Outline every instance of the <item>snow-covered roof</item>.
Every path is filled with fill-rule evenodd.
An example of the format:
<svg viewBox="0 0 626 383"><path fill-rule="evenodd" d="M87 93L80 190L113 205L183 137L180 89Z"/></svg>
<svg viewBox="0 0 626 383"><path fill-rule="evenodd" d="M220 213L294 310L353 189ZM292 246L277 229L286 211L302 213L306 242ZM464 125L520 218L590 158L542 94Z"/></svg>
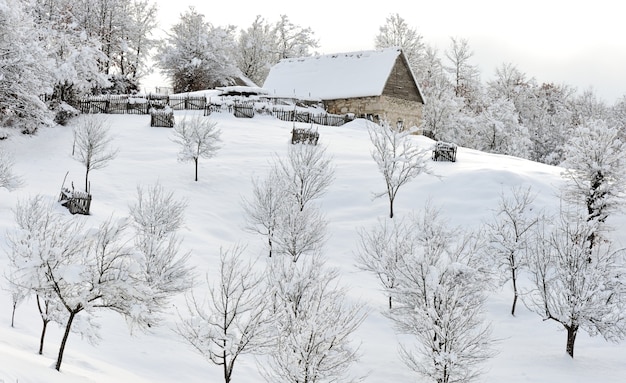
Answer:
<svg viewBox="0 0 626 383"><path fill-rule="evenodd" d="M318 98L324 100L347 98L375 96L381 95L396 61L401 52L398 47L377 50L341 53L300 58L284 59L272 67L263 87L272 95L305 99L313 99Z"/></svg>

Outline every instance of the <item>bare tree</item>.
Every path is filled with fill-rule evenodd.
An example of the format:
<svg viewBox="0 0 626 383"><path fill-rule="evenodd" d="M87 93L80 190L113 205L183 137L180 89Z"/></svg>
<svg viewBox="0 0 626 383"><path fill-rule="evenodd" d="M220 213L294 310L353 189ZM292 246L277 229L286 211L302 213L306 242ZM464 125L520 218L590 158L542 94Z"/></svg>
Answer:
<svg viewBox="0 0 626 383"><path fill-rule="evenodd" d="M590 234L596 230L594 223L587 221L583 214L576 216L562 211L556 220L541 221L536 227L536 240L529 259L529 268L532 286L524 295L524 302L530 310L538 314L545 320L552 320L563 326L567 333L566 351L573 359L576 338L580 329L584 330L591 336L599 334L609 341L622 340L626 335L626 289L623 251L615 251L608 240L599 242L592 247Z"/></svg>
<svg viewBox="0 0 626 383"><path fill-rule="evenodd" d="M289 257L293 262L297 262L303 254L314 254L320 251L326 238L326 231L327 223L318 208L312 205L308 206L302 210L298 206L287 199L281 209L276 228L273 236L276 252Z"/></svg>
<svg viewBox="0 0 626 383"><path fill-rule="evenodd" d="M54 209L53 203L45 200L40 194L26 201L19 201L14 211L14 216L18 229L8 233L7 238L9 246L8 258L10 263L10 271L7 276L13 296L17 298L35 295L38 310L42 323L38 353L43 354L47 326L51 322L57 322L61 324L65 321L64 310L49 288L49 281L46 274L46 268L56 268L61 263L61 259L81 250L80 242L82 226L81 222L66 220ZM14 298L14 308L18 300Z"/></svg>
<svg viewBox="0 0 626 383"><path fill-rule="evenodd" d="M512 188L509 198L502 193L498 208L492 221L487 223L487 233L489 244L487 249L489 257L494 260L494 265L500 272L500 281L502 285L511 280L514 296L510 315L515 315L516 304L519 296L518 285L518 280L520 269L526 266L526 255L533 233L532 229L538 221L538 214L534 213L532 205L535 197L531 192L531 188Z"/></svg>
<svg viewBox="0 0 626 383"><path fill-rule="evenodd" d="M397 13L389 15L386 19L386 23L379 28L379 32L375 39L375 48L400 47L404 53L411 69L416 77L417 75L420 80L425 76L426 68L425 57L425 46L423 42L423 38L415 29L410 27L402 17ZM423 82L419 81L420 85Z"/></svg>
<svg viewBox="0 0 626 383"><path fill-rule="evenodd" d="M85 192L89 192L89 175L90 171L100 169L106 166L108 162L114 159L117 155L117 151L110 148L112 139L109 135L109 127L101 117L92 115L86 115L81 117L74 129L74 149L73 154L79 162L85 166Z"/></svg>
<svg viewBox="0 0 626 383"><path fill-rule="evenodd" d="M184 221L185 202L175 199L172 192L166 192L158 182L145 193L141 187L137 188L138 196L136 203L130 206L130 213L135 229L135 247L139 252L140 256L136 258L140 272L138 276L140 285L145 286L151 291L150 310L153 315L145 325L150 326L156 321L155 317L162 312L171 296L187 291L192 286L194 274L187 264L190 252L181 253L181 241L175 234Z"/></svg>
<svg viewBox="0 0 626 383"><path fill-rule="evenodd" d="M415 233L416 239L416 251L412 256L406 257L398 273L399 279L398 287L391 291L395 302L394 308L386 313L400 333L413 335L418 342L414 349L401 345L401 356L408 367L429 380L437 383L470 382L476 380L480 373L479 365L493 355L490 325L486 324L484 317L485 287L488 280L482 260L479 256L478 243L475 236L464 234L457 229L449 228L436 209L427 206L425 213L416 219Z"/></svg>
<svg viewBox="0 0 626 383"><path fill-rule="evenodd" d="M326 148L316 145L297 144L289 146L286 160L278 157L276 161L279 175L287 191L294 199L302 211L307 203L324 195L334 178L334 169L332 165L332 160L326 154Z"/></svg>
<svg viewBox="0 0 626 383"><path fill-rule="evenodd" d="M288 196L286 189L282 183L283 181L279 175L276 167L273 167L264 179L252 179L253 190L251 199L242 199L242 204L246 217L246 230L265 236L267 239L267 244L269 253L269 257L272 257L274 246L274 237L280 218L285 201Z"/></svg>
<svg viewBox="0 0 626 383"><path fill-rule="evenodd" d="M413 229L411 224L404 220L390 222L379 220L377 226L369 230L360 229L359 234L359 248L357 254L357 267L362 270L370 272L376 275L383 286L384 290L388 292L397 288L399 267L403 266L405 257L412 256L415 246ZM392 309L392 295L389 293L389 308Z"/></svg>
<svg viewBox="0 0 626 383"><path fill-rule="evenodd" d="M455 96L470 99L472 93L478 84L479 80L479 75L478 68L470 63L470 59L472 58L474 53L472 52L467 39L451 37L451 44L448 50L445 51L445 55L448 60L449 65L443 68L451 75L454 86Z"/></svg>
<svg viewBox="0 0 626 383"><path fill-rule="evenodd" d="M242 255L244 248L238 246L230 250L220 252L220 273L217 281L212 286L209 282L210 299L199 301L192 293L188 299L187 306L189 316L181 319L177 326L177 332L183 339L214 364L222 367L225 383L231 382L235 364L239 356L250 353L255 354L265 351L270 346L269 321L267 307L268 303L264 276L254 271L254 264L243 260Z"/></svg>
<svg viewBox="0 0 626 383"><path fill-rule="evenodd" d="M296 25L291 22L287 15L281 15L280 20L276 23L272 32L275 38L275 42L277 58L276 62L282 59L296 57L310 56L309 49L318 47L318 42L314 38L314 33L311 28L304 28Z"/></svg>
<svg viewBox="0 0 626 383"><path fill-rule="evenodd" d="M218 144L220 141L221 132L217 127L217 123L200 116L196 116L191 118L185 118L175 126L173 131L174 135L173 141L180 145L179 160L183 162L193 161L195 166L195 181L198 181L198 163L200 158L204 158L208 159L214 157L220 148Z"/></svg>
<svg viewBox="0 0 626 383"><path fill-rule="evenodd" d="M4 150L0 148L0 188L4 187L9 190L13 190L21 186L22 182L21 178L14 173L13 170L14 162L10 155Z"/></svg>
<svg viewBox="0 0 626 383"><path fill-rule="evenodd" d="M287 158L283 159L276 157L268 175L263 181L253 180L253 196L250 200L244 199L242 204L247 217L248 230L266 236L270 258L276 250L290 255L294 262L304 253L315 251L320 248L325 238L326 224L318 209L310 204L311 201L320 197L324 194L334 178L334 170L324 148L311 145L291 145L288 150Z"/></svg>
<svg viewBox="0 0 626 383"><path fill-rule="evenodd" d="M236 54L238 67L244 75L258 85L262 85L267 76L272 65L276 64L276 36L275 31L272 26L268 23L258 14L251 26L246 29L241 31L236 50Z"/></svg>
<svg viewBox="0 0 626 383"><path fill-rule="evenodd" d="M337 271L323 267L323 261L320 256L307 257L296 263L291 261L288 257L279 256L271 258L268 274L273 291L274 300L273 307L274 311L275 347L269 355L268 363L261 366L262 374L268 382L294 383L307 382L313 383L330 382L356 382L362 379L349 377L349 367L359 359L358 348L354 346L351 337L366 317L363 303L348 302L346 288L339 285Z"/></svg>
<svg viewBox="0 0 626 383"><path fill-rule="evenodd" d="M142 234L150 235L161 238L179 229L184 222L184 212L187 206L185 202L175 199L173 192L168 192L158 183L146 190L138 185L137 190L137 201L130 206L130 215L138 232Z"/></svg>
<svg viewBox="0 0 626 383"><path fill-rule="evenodd" d="M411 131L398 131L391 127L386 121L380 125L368 123L368 132L374 148L371 154L385 180L386 190L375 195L375 199L387 195L390 203L390 218L394 217L394 202L399 189L423 172L428 172L426 161L426 149L420 149L414 144L409 136Z"/></svg>
<svg viewBox="0 0 626 383"><path fill-rule="evenodd" d="M111 219L104 222L96 229L84 229L82 220L67 220L50 204L41 204L37 198L25 205L22 213L15 215L18 227L23 228L11 238L14 260L12 264L16 282L41 298L38 302L44 325L51 321L65 321L65 329L55 366L59 371L70 332L76 329L73 325L78 321L87 321L87 325L79 326L81 334L94 341L98 339L96 326L91 321L92 314L98 310L107 309L123 314L132 325L146 328L158 323L167 298L181 290L180 286L189 284L189 275L180 271L185 269L174 257L177 253L177 241L159 242L160 247L152 247L148 257L144 252L137 255L137 250L128 245L125 220L115 221Z"/></svg>

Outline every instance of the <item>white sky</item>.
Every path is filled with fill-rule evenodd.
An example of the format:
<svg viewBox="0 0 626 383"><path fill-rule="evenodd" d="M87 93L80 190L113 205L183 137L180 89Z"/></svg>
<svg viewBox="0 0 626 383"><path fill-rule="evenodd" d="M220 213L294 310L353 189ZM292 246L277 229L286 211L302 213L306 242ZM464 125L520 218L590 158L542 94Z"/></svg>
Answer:
<svg viewBox="0 0 626 383"><path fill-rule="evenodd" d="M480 68L483 81L491 78L496 67L505 62L514 64L523 72L541 82L563 83L574 86L580 91L593 87L599 97L610 103L626 94L626 47L622 7L617 0L597 0L593 2L550 0L530 0L515 3L495 0L449 0L423 1L389 0L372 2L367 5L361 1L338 1L318 0L314 2L239 0L230 2L207 2L196 0L154 0L159 8L161 27L167 30L189 6L194 5L213 25L222 26L230 24L243 28L248 28L259 14L272 23L278 20L281 14L286 14L293 23L303 27L310 27L319 41L318 53L333 53L373 49L375 37L389 14L397 13L423 36L425 42L437 47L441 53L448 47L451 36L466 38L474 52L473 63Z"/></svg>

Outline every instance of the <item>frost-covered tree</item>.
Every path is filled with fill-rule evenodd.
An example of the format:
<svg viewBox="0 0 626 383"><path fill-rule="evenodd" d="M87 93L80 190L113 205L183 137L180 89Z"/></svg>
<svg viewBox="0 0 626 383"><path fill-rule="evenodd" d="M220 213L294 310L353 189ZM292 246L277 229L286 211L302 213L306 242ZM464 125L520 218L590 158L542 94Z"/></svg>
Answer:
<svg viewBox="0 0 626 383"><path fill-rule="evenodd" d="M426 150L418 148L410 138L411 131L399 131L390 126L385 120L381 125L370 123L368 125L368 132L374 148L371 153L372 157L376 163L379 171L383 176L387 190L383 192L375 194L375 199L386 195L388 197L390 206L390 218L394 217L394 202L398 192L401 187L411 181L420 174L428 171L426 163Z"/></svg>
<svg viewBox="0 0 626 383"><path fill-rule="evenodd" d="M608 123L613 126L617 127L620 133L620 138L623 138L626 134L626 96L622 96L614 103L610 109L610 115Z"/></svg>
<svg viewBox="0 0 626 383"><path fill-rule="evenodd" d="M296 263L287 257L278 256L270 259L268 274L269 282L273 289L273 324L275 344L268 357L268 362L261 366L261 371L267 382L292 383L310 382L310 383L356 381L361 379L350 377L350 366L359 359L358 347L353 344L353 335L365 318L366 314L362 303L348 301L346 288L339 284L337 271L324 267L321 256L306 257Z"/></svg>
<svg viewBox="0 0 626 383"><path fill-rule="evenodd" d="M579 331L584 329L590 336L601 335L608 341L622 340L626 334L625 280L624 257L623 251L613 250L609 241L602 241L591 247L589 239L596 229L583 215L573 216L562 211L557 220L541 221L536 227L536 239L529 258L529 269L531 277L531 287L524 295L524 302L528 308L546 320L558 322L567 331L566 351L569 356L574 357L575 340Z"/></svg>
<svg viewBox="0 0 626 383"><path fill-rule="evenodd" d="M180 248L182 242L177 236L177 231L184 222L184 211L186 207L186 203L175 198L172 192L166 192L158 182L145 192L142 187L138 187L138 194L136 202L130 206L130 215L135 231L134 241L135 247L139 254L136 259L139 271L138 282L147 288L151 295L150 306L151 316L145 325L150 326L158 320L157 316L166 308L167 303L172 296L186 291L192 286L194 274L187 264L190 253L183 253Z"/></svg>
<svg viewBox="0 0 626 383"><path fill-rule="evenodd" d="M455 96L452 84L447 77L440 59L435 48L427 45L425 53L425 68L422 83L422 89L428 102L424 105L422 121L420 128L425 134L434 139L451 142L456 142L457 132L461 123L461 113L464 106L464 102L462 98Z"/></svg>
<svg viewBox="0 0 626 383"><path fill-rule="evenodd" d="M124 24L125 28L118 30L119 36L118 41L118 45L110 58L115 67L116 72L123 78L131 84L136 86L139 80L150 71L147 64L150 57L150 52L156 45L157 41L152 37L152 33L157 25L157 5L147 0L126 0L120 7L125 20Z"/></svg>
<svg viewBox="0 0 626 383"><path fill-rule="evenodd" d="M495 98L503 98L514 103L515 107L519 111L524 98L527 97L527 90L534 85L535 79L526 79L526 74L521 71L514 65L510 63L504 63L496 68L493 80L487 82L487 90L490 95Z"/></svg>
<svg viewBox="0 0 626 383"><path fill-rule="evenodd" d="M47 262L47 266L54 268L60 261L56 258L62 258L82 249L74 242L79 242L82 226L80 222L66 220L56 211L52 202L46 201L42 196L38 195L26 201L18 201L14 211L14 217L18 228L7 234L10 271L6 276L14 299L14 307L18 300L34 295L42 324L39 346L39 354L43 353L46 333L48 324L53 321L61 324L65 321L63 309L48 287L48 281L45 268L41 267L43 262Z"/></svg>
<svg viewBox="0 0 626 383"><path fill-rule="evenodd" d="M180 149L178 159L183 162L193 162L195 169L195 181L198 181L198 164L200 158L208 159L214 157L220 148L218 144L220 141L221 132L217 127L217 123L200 116L196 116L191 118L185 118L174 127L173 134L174 136L173 141L180 145Z"/></svg>
<svg viewBox="0 0 626 383"><path fill-rule="evenodd" d="M592 88L588 88L579 95L572 98L570 108L572 112L572 122L575 126L580 125L593 120L607 120L610 115L610 110L606 103L603 100L599 99L597 95Z"/></svg>
<svg viewBox="0 0 626 383"><path fill-rule="evenodd" d="M14 274L13 270L5 271L5 278L8 283L8 287L2 287L11 297L11 306L12 310L11 315L11 328L15 327L15 316L17 308L28 297L30 293L27 289L14 282L17 281L17 277Z"/></svg>
<svg viewBox="0 0 626 383"><path fill-rule="evenodd" d="M45 42L49 56L55 63L52 69L55 80L52 98L58 102L71 101L84 94L92 92L121 93L132 93L138 90L140 78L148 72L147 63L149 51L154 47L156 41L150 37L156 25L156 6L148 0L98 0L86 2L79 2L68 0L34 0L30 2L30 11L35 17L39 27L40 39Z"/></svg>
<svg viewBox="0 0 626 383"><path fill-rule="evenodd" d="M173 192L167 191L158 183L146 190L140 186L137 187L137 199L135 203L131 205L129 209L132 220L137 232L141 235L149 235L158 238L163 238L179 229L184 224L184 212L187 206L185 202L176 199Z"/></svg>
<svg viewBox="0 0 626 383"><path fill-rule="evenodd" d="M318 42L314 38L314 31L310 28L306 28L293 24L289 19L287 15L281 15L279 21L274 24L273 32L276 40L276 62L282 59L288 58L308 56L311 54L310 49L318 48Z"/></svg>
<svg viewBox="0 0 626 383"><path fill-rule="evenodd" d="M470 62L473 56L473 52L470 47L467 39L451 37L450 47L444 52L449 64L443 67L448 72L451 77L456 97L462 97L470 102L479 83L479 72L477 67Z"/></svg>
<svg viewBox="0 0 626 383"><path fill-rule="evenodd" d="M410 27L402 17L397 13L388 16L384 25L380 26L378 35L375 38L375 47L378 48L398 47L402 49L412 70L421 85L425 72L426 66L424 56L425 46L423 42L423 38L415 29Z"/></svg>
<svg viewBox="0 0 626 383"><path fill-rule="evenodd" d="M555 165L560 164L563 160L564 145L567 139L572 122L572 112L570 106L570 102L574 89L565 85L557 85L550 83L546 83L533 87L530 91L529 100L519 112L522 125L528 128L532 142L530 160Z"/></svg>
<svg viewBox="0 0 626 383"><path fill-rule="evenodd" d="M11 155L4 150L5 149L0 148L0 188L5 188L9 190L13 190L19 187L22 183L22 179L17 175L15 173L13 169L14 163Z"/></svg>
<svg viewBox="0 0 626 383"><path fill-rule="evenodd" d="M519 297L518 280L521 271L527 264L527 256L528 248L533 239L533 227L538 221L539 214L533 211L533 202L535 197L530 188L512 188L509 195L502 194L492 220L486 223L486 233L488 244L486 251L489 258L493 260L493 264L499 273L499 281L502 286L510 280L512 284L513 294L513 301L510 315L515 315L516 305Z"/></svg>
<svg viewBox="0 0 626 383"><path fill-rule="evenodd" d="M243 74L259 86L263 84L268 74L271 67L276 61L276 35L272 25L268 23L259 15L254 21L251 26L241 32L239 36L237 47L237 65Z"/></svg>
<svg viewBox="0 0 626 383"><path fill-rule="evenodd" d="M296 144L289 146L286 159L280 158L276 159L278 174L282 181L282 185L286 188L286 191L291 197L302 211L310 201L322 197L334 179L334 169L332 165L332 159L327 155L324 147L317 145Z"/></svg>
<svg viewBox="0 0 626 383"><path fill-rule="evenodd" d="M274 241L274 236L281 218L285 201L288 197L286 190L282 183L283 181L279 175L276 167L274 165L264 179L252 179L253 188L251 197L242 199L242 205L246 218L246 230L259 234L267 238L267 246L270 258L272 256L275 246Z"/></svg>
<svg viewBox="0 0 626 383"><path fill-rule="evenodd" d="M91 171L101 169L117 156L117 149L111 149L112 138L109 133L110 127L101 116L87 115L80 118L74 127L74 147L73 154L80 163L85 166L85 192L89 192L89 175Z"/></svg>
<svg viewBox="0 0 626 383"><path fill-rule="evenodd" d="M197 12L195 8L191 7L181 15L179 22L173 26L163 44L158 48L157 63L165 75L170 78L173 84L174 92L179 93L212 88L222 85L231 85L234 79L239 73L232 50L235 45L234 36L234 28L229 26L225 28L215 27L204 19L204 15Z"/></svg>
<svg viewBox="0 0 626 383"><path fill-rule="evenodd" d="M294 145L289 147L286 159L276 157L266 178L261 181L253 180L253 196L249 199L244 199L242 203L247 219L247 229L266 237L270 257L276 253L287 254L295 263L303 254L314 253L320 249L326 237L326 223L318 208L310 202L322 196L332 181L334 176L331 160L326 155L325 149L311 145Z"/></svg>
<svg viewBox="0 0 626 383"><path fill-rule="evenodd" d="M93 315L100 310L108 309L123 315L130 324L143 329L156 324L162 319L160 315L167 303L167 298L180 291L171 287L189 283L189 274L179 272L179 264L175 262L147 262L145 255L128 245L130 241L126 232L126 220L106 220L97 228L88 229L83 226L84 221L66 217L63 209L57 211L58 205L43 204L40 197L36 197L25 205L16 218L18 229L11 237L11 264L13 268L14 283L24 287L43 300L40 310L43 320L63 322L65 329L61 342L55 368L59 371L70 332L75 331L93 341L98 341L97 325L93 320ZM159 255L154 259L171 260L167 255ZM157 267L145 267L146 263ZM42 340L46 332L42 330Z"/></svg>
<svg viewBox="0 0 626 383"><path fill-rule="evenodd" d="M416 251L404 260L398 274L399 280L397 287L390 291L396 305L385 314L392 320L398 332L414 336L417 342L414 347L401 345L401 357L408 367L429 381L440 383L465 382L475 381L481 372L480 365L493 355L491 330L484 317L485 287L488 280L475 238L449 226L434 208L427 206L425 212L415 220Z"/></svg>
<svg viewBox="0 0 626 383"><path fill-rule="evenodd" d="M397 288L399 268L404 266L404 259L413 255L415 246L413 228L410 222L403 220L395 220L391 223L386 220L379 220L377 226L367 230L362 228L359 232L359 237L357 257L357 267L362 270L373 273L379 280L385 292L387 292ZM392 309L392 298L390 293L388 299L389 309Z"/></svg>
<svg viewBox="0 0 626 383"><path fill-rule="evenodd" d="M624 156L626 145L620 138L618 129L608 126L604 120L590 120L573 129L565 150L565 160L562 165L566 168L564 175L568 181L564 187L565 198L570 202L586 208L586 220L594 223L598 226L597 230L602 231L608 216L620 210L624 200L624 188L626 184L626 160ZM600 238L598 234L591 233L590 246L594 246Z"/></svg>
<svg viewBox="0 0 626 383"><path fill-rule="evenodd" d="M304 255L315 255L321 250L326 238L326 231L327 223L319 210L316 206L308 206L302 209L291 199L287 197L281 207L276 227L273 235L273 239L275 252L296 262Z"/></svg>
<svg viewBox="0 0 626 383"><path fill-rule="evenodd" d="M38 36L37 30L31 15L24 10L22 0L0 0L0 126L16 129L24 133L34 133L38 127L49 124L51 119L46 106L40 99L39 95L50 92L52 80L50 72L51 64L46 58L46 53Z"/></svg>
<svg viewBox="0 0 626 383"><path fill-rule="evenodd" d="M187 300L188 315L181 317L176 331L183 339L214 364L222 367L225 383L231 382L236 361L244 354L258 354L267 350L270 344L268 300L264 277L255 271L255 264L243 259L243 247L236 247L230 250L220 251L219 274L215 283L206 282L209 286L209 295L204 299L198 298L192 293Z"/></svg>
<svg viewBox="0 0 626 383"><path fill-rule="evenodd" d="M532 144L528 129L519 123L519 116L515 109L514 104L509 100L502 98L491 99L490 97L485 100L486 107L483 108L476 118L477 120L478 130L474 135L474 148L482 151L508 155L524 158L528 158Z"/></svg>
<svg viewBox="0 0 626 383"><path fill-rule="evenodd" d="M53 79L53 89L49 93L54 101L60 104L69 101L73 101L80 96L89 92L95 86L109 86L106 76L100 71L100 63L107 59L100 49L100 43L92 34L88 33L80 23L82 12L78 6L72 7L67 0L35 0L30 3L30 10L37 23L40 38L46 49L46 53L52 63L50 68Z"/></svg>

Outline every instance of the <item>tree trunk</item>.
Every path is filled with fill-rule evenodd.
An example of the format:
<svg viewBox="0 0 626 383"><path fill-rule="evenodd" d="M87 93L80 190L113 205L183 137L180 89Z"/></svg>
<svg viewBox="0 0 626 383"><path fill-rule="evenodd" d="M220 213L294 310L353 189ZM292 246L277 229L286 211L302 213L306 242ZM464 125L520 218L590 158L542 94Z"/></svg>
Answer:
<svg viewBox="0 0 626 383"><path fill-rule="evenodd" d="M64 352L65 346L70 333L72 323L76 313L71 311L65 328L65 332L61 343L55 368L58 372L60 369Z"/></svg>
<svg viewBox="0 0 626 383"><path fill-rule="evenodd" d="M394 214L393 207L393 200L390 200L390 216L388 217L393 218Z"/></svg>
<svg viewBox="0 0 626 383"><path fill-rule="evenodd" d="M13 306L11 320L11 326L13 329L14 325L14 321L15 315L17 304L18 303L14 301L13 304Z"/></svg>
<svg viewBox="0 0 626 383"><path fill-rule="evenodd" d="M40 338L40 342L38 354L42 356L43 352L45 338L48 322L49 324L49 320L43 320L43 324Z"/></svg>
<svg viewBox="0 0 626 383"><path fill-rule="evenodd" d="M197 183L198 179L198 158L194 158L195 168L195 180Z"/></svg>
<svg viewBox="0 0 626 383"><path fill-rule="evenodd" d="M88 182L89 168L86 169L85 180L85 192L87 193L89 192L88 187Z"/></svg>
<svg viewBox="0 0 626 383"><path fill-rule="evenodd" d="M392 297L390 296L388 298L389 308L391 311L392 307Z"/></svg>
<svg viewBox="0 0 626 383"><path fill-rule="evenodd" d="M512 276L512 283L513 285L514 297L511 311L511 315L515 317L515 313L516 303L518 299L518 293L516 279L516 273L515 268L511 268Z"/></svg>
<svg viewBox="0 0 626 383"><path fill-rule="evenodd" d="M569 327L570 326L566 327L567 333L567 338L566 351L569 356L573 358L574 356L574 350L575 342L577 334L578 326L573 326Z"/></svg>

